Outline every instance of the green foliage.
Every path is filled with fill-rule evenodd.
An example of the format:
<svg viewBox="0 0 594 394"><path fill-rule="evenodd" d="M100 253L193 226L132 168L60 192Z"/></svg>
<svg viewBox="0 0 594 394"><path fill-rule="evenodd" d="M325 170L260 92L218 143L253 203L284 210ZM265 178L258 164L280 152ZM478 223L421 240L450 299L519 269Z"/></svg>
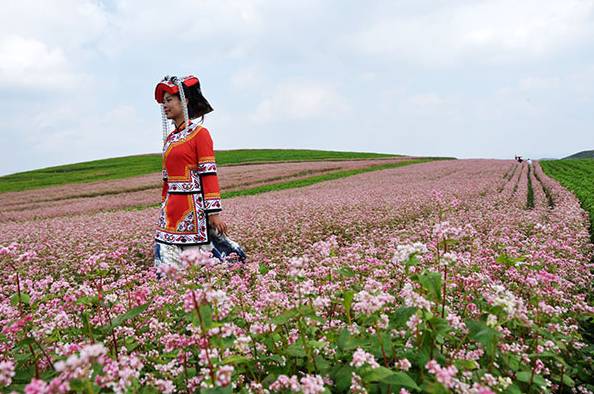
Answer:
<svg viewBox="0 0 594 394"><path fill-rule="evenodd" d="M592 238L594 242L594 159L573 159L569 160L548 160L540 162L543 171L549 176L553 177L562 185L574 193L580 201L583 209L589 213Z"/></svg>
<svg viewBox="0 0 594 394"><path fill-rule="evenodd" d="M441 274L437 272L425 272L419 276L419 282L423 288L427 291L429 295L429 299L436 302L441 302L442 298L441 290L442 282Z"/></svg>
<svg viewBox="0 0 594 394"><path fill-rule="evenodd" d="M497 340L502 335L496 330L486 325L486 323L482 321L468 321L467 325L470 331L469 338L474 340L482 344L486 351L487 355L492 356L496 353Z"/></svg>
<svg viewBox="0 0 594 394"><path fill-rule="evenodd" d="M120 315L113 319L111 326L112 329L123 324L125 321L130 320L136 317L146 310L148 308L148 304L144 304L133 308L121 315Z"/></svg>

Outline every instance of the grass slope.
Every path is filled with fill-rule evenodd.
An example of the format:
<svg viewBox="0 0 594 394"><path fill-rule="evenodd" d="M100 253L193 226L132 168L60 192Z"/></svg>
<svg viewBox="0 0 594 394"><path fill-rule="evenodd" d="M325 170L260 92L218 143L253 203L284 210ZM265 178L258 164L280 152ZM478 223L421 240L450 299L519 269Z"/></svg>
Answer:
<svg viewBox="0 0 594 394"><path fill-rule="evenodd" d="M113 179L119 179L142 175L161 171L161 154L146 154L91 161L73 164L51 167L8 175L0 177L0 192L17 191L71 183L81 183ZM353 159L366 159L396 157L403 155L356 152L346 152L311 150L285 149L240 149L215 151L218 166L234 165L250 163L259 163L289 161L344 160Z"/></svg>
<svg viewBox="0 0 594 394"><path fill-rule="evenodd" d="M594 150L588 150L586 151L582 151L566 157L563 159L581 159L594 158Z"/></svg>
<svg viewBox="0 0 594 394"><path fill-rule="evenodd" d="M541 165L545 173L559 181L565 187L574 193L580 201L583 208L589 213L590 221L590 229L593 242L594 240L594 159L574 159L570 160L560 160L540 161Z"/></svg>

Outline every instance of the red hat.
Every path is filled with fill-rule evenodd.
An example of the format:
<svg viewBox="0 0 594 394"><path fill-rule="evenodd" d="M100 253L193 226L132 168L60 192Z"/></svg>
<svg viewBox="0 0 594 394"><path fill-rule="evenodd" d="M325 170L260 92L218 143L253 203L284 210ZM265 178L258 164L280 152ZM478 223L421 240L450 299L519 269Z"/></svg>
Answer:
<svg viewBox="0 0 594 394"><path fill-rule="evenodd" d="M179 89L177 85L174 77L166 76L162 81L157 84L155 91L155 98L158 103L163 103L164 97L164 93L168 92L173 95L174 94L179 93ZM191 87L197 84L199 89L200 85L198 78L192 75L181 78L182 83L187 87Z"/></svg>

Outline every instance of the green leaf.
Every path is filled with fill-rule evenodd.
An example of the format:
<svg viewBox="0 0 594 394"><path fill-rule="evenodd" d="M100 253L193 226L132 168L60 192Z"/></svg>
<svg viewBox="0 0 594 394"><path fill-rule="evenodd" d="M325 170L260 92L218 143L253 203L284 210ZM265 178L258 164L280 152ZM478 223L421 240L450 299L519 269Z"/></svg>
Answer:
<svg viewBox="0 0 594 394"><path fill-rule="evenodd" d="M442 281L441 274L437 272L424 272L419 278L419 282L424 289L429 293L431 299L434 301L440 302L442 297L441 292Z"/></svg>
<svg viewBox="0 0 594 394"><path fill-rule="evenodd" d="M532 372L532 371L527 370L529 371L521 371L516 374L516 378L517 380L525 383L529 383L531 378Z"/></svg>
<svg viewBox="0 0 594 394"><path fill-rule="evenodd" d="M162 393L156 387L148 385L143 385L140 390L140 394L157 394Z"/></svg>
<svg viewBox="0 0 594 394"><path fill-rule="evenodd" d="M504 393L511 394L522 394L522 392L520 388L516 385L514 384L510 384L512 385L508 386Z"/></svg>
<svg viewBox="0 0 594 394"><path fill-rule="evenodd" d="M323 374L327 373L330 368L332 365L330 362L323 357L318 355L315 358L316 365L319 371Z"/></svg>
<svg viewBox="0 0 594 394"><path fill-rule="evenodd" d="M24 383L28 384L32 379L35 375L35 370L34 366L31 366L27 367L20 367L15 369L15 374L13 379L13 383ZM18 360L17 356L15 359Z"/></svg>
<svg viewBox="0 0 594 394"><path fill-rule="evenodd" d="M69 381L70 390L72 390L75 392L84 392L86 387L86 386L85 382L80 379L73 379Z"/></svg>
<svg viewBox="0 0 594 394"><path fill-rule="evenodd" d="M272 323L276 325L281 325L286 323L298 315L298 311L294 309L291 309L286 311L280 315L277 316L272 319Z"/></svg>
<svg viewBox="0 0 594 394"><path fill-rule="evenodd" d="M25 293L21 293L21 297L20 298L22 303L26 305L30 305L30 298L29 294ZM19 303L19 297L18 293L16 293L12 295L10 299L12 307L13 306L17 306Z"/></svg>
<svg viewBox="0 0 594 394"><path fill-rule="evenodd" d="M205 328L208 329L212 328L213 326L212 313L213 315L212 307L208 304L203 304L199 306L199 309L200 317Z"/></svg>
<svg viewBox="0 0 594 394"><path fill-rule="evenodd" d="M259 358L264 360L268 360L272 361L277 364L281 365L285 363L286 362L286 358L282 357L281 355L275 354L270 354L272 355L264 356L260 356ZM248 359L248 361L255 361L252 359Z"/></svg>
<svg viewBox="0 0 594 394"><path fill-rule="evenodd" d="M232 355L228 357L224 359L223 358L223 363L226 364L237 364L248 363L252 361L252 360L244 356L238 355Z"/></svg>
<svg viewBox="0 0 594 394"><path fill-rule="evenodd" d="M506 254L502 253L496 258L496 262L500 264L502 264L509 268L510 267L514 266L518 262L525 261L525 258L521 257L522 258L512 258Z"/></svg>
<svg viewBox="0 0 594 394"><path fill-rule="evenodd" d="M430 325L435 335L435 336L440 335L446 335L451 329L447 320L443 319L439 317L432 317L428 322Z"/></svg>
<svg viewBox="0 0 594 394"><path fill-rule="evenodd" d="M575 382L574 381L569 375L565 374L563 376L563 384L564 384L570 387L574 387L575 386Z"/></svg>
<svg viewBox="0 0 594 394"><path fill-rule="evenodd" d="M119 326L126 321L135 318L147 309L149 304L147 303L146 303L131 309L123 314L118 316L114 319L113 320L111 326L110 326L112 329L118 326Z"/></svg>
<svg viewBox="0 0 594 394"><path fill-rule="evenodd" d="M352 373L354 369L352 367L345 365L341 365L337 370L334 375L334 379L336 386L337 392L344 392L348 390L351 384L352 378Z"/></svg>
<svg viewBox="0 0 594 394"><path fill-rule="evenodd" d="M338 337L336 342L338 347L342 350L346 350L347 349L347 345L351 336L349 331L345 328L343 328L340 333Z"/></svg>
<svg viewBox="0 0 594 394"><path fill-rule="evenodd" d="M407 268L411 266L415 266L419 264L419 260L415 252L414 254L410 255L408 259L405 261L405 265Z"/></svg>
<svg viewBox="0 0 594 394"><path fill-rule="evenodd" d="M405 387L416 390L420 390L420 387L416 383L409 375L404 372L393 372L392 374L382 379L381 378L381 382L388 384Z"/></svg>
<svg viewBox="0 0 594 394"><path fill-rule="evenodd" d="M385 354L386 353L387 357L391 358L393 355L393 351L392 336L387 332L383 332L379 337L381 338L384 349Z"/></svg>
<svg viewBox="0 0 594 394"><path fill-rule="evenodd" d="M270 270L265 264L261 263L259 265L259 273L262 275L264 275L270 271Z"/></svg>
<svg viewBox="0 0 594 394"><path fill-rule="evenodd" d="M519 357L516 356L512 354L508 354L506 357L508 361L509 368L514 372L520 369L521 363Z"/></svg>
<svg viewBox="0 0 594 394"><path fill-rule="evenodd" d="M379 367L375 368L366 367L360 370L360 374L363 380L368 383L381 382L381 383L405 387L417 390L421 389L408 374L399 371L397 372L382 366Z"/></svg>
<svg viewBox="0 0 594 394"><path fill-rule="evenodd" d="M361 377L367 382L379 382L395 373L395 372L383 366L378 366L380 367L368 369L367 372L362 372Z"/></svg>
<svg viewBox="0 0 594 394"><path fill-rule="evenodd" d="M351 277L355 276L356 273L349 267L341 267L338 271L342 276L347 277Z"/></svg>
<svg viewBox="0 0 594 394"><path fill-rule="evenodd" d="M481 321L468 321L467 326L470 330L469 338L475 340L483 345L488 355L495 355L497 340L501 333L486 325L486 323Z"/></svg>
<svg viewBox="0 0 594 394"><path fill-rule="evenodd" d="M403 327L413 314L416 312L417 308L415 307L400 307L394 312L390 320L394 325L396 327Z"/></svg>
<svg viewBox="0 0 594 394"><path fill-rule="evenodd" d="M288 355L296 357L306 357L306 354L304 349L300 342L295 342L287 347L286 352Z"/></svg>
<svg viewBox="0 0 594 394"><path fill-rule="evenodd" d="M88 305L97 305L99 302L99 300L97 296L82 296L84 297L80 297L76 302L77 304Z"/></svg>
<svg viewBox="0 0 594 394"><path fill-rule="evenodd" d="M310 341L309 339L308 344L311 348L317 349L321 348L325 346L325 343L321 341L311 340Z"/></svg>
<svg viewBox="0 0 594 394"><path fill-rule="evenodd" d="M470 360L458 359L454 361L454 365L456 366L458 370L471 370L479 368L479 365L477 361L473 360Z"/></svg>
<svg viewBox="0 0 594 394"><path fill-rule="evenodd" d="M35 341L34 339L30 337L27 337L17 343L16 347L18 348L25 347L27 346L35 343Z"/></svg>
<svg viewBox="0 0 594 394"><path fill-rule="evenodd" d="M346 291L343 296L343 305L347 314L350 314L350 311L354 295L354 292L351 290L347 291Z"/></svg>
<svg viewBox="0 0 594 394"><path fill-rule="evenodd" d="M425 392L431 394L448 394L449 392L441 383L435 382L431 382L423 385L423 392Z"/></svg>
<svg viewBox="0 0 594 394"><path fill-rule="evenodd" d="M358 338L354 337L349 333L348 329L344 328L341 332L337 340L337 345L342 351L349 352L358 347L365 347L369 344L366 338Z"/></svg>

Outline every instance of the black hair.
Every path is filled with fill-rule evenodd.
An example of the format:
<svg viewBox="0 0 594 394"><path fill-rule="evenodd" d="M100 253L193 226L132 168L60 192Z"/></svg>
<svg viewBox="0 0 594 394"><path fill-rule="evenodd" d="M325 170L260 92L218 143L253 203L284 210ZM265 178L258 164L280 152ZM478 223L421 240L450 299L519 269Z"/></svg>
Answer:
<svg viewBox="0 0 594 394"><path fill-rule="evenodd" d="M212 107L202 94L201 90L198 83L190 87L188 87L182 84L184 90L184 94L188 101L188 115L190 119L194 119L200 117L204 117L204 115L214 110ZM174 95L180 98L179 92Z"/></svg>

